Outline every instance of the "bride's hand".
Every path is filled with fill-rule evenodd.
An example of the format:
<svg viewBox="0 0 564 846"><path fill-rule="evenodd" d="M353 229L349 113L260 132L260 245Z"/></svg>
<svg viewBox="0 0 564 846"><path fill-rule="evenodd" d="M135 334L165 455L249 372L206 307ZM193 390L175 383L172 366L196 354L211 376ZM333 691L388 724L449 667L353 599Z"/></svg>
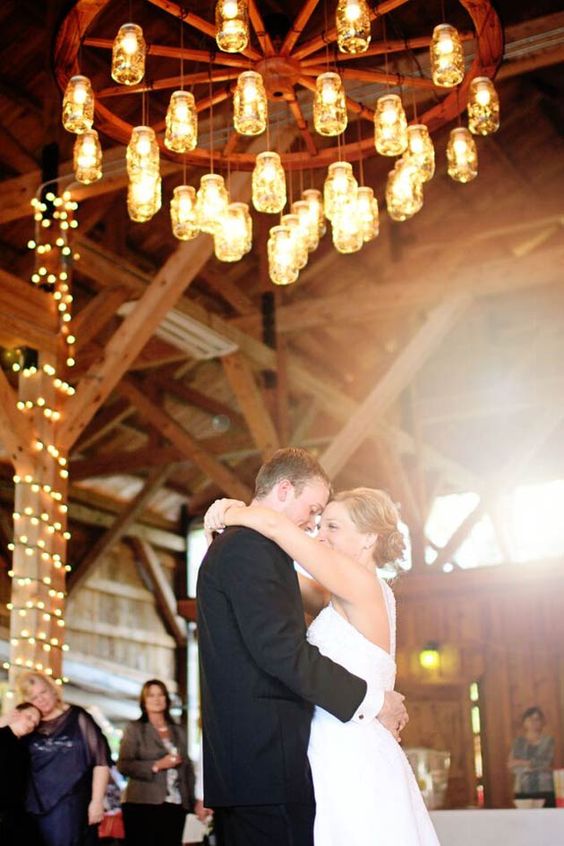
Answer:
<svg viewBox="0 0 564 846"><path fill-rule="evenodd" d="M214 501L204 515L204 528L207 534L221 530L225 527L225 515L229 508L236 506L244 507L245 503L238 500L226 498L222 498Z"/></svg>

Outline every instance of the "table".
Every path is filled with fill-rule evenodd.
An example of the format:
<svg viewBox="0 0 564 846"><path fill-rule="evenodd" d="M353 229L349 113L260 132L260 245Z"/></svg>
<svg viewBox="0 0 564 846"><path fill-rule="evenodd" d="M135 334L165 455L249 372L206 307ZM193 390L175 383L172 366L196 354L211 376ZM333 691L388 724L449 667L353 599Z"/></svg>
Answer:
<svg viewBox="0 0 564 846"><path fill-rule="evenodd" d="M564 809L544 809L480 809L432 811L431 815L441 846L519 846L564 846Z"/></svg>

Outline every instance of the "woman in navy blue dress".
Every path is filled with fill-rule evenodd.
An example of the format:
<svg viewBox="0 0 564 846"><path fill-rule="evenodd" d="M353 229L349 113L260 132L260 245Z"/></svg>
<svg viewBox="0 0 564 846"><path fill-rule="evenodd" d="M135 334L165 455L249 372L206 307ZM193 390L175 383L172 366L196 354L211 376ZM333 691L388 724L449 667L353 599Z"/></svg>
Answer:
<svg viewBox="0 0 564 846"><path fill-rule="evenodd" d="M23 696L37 707L41 714L41 722L35 731L25 739L30 756L31 768L26 800L26 809L35 819L44 846L94 846L97 842L97 827L103 816L103 800L109 777L110 754L107 743L96 723L83 708L63 703L60 688L41 672L29 671L22 674L18 680L18 686Z"/></svg>

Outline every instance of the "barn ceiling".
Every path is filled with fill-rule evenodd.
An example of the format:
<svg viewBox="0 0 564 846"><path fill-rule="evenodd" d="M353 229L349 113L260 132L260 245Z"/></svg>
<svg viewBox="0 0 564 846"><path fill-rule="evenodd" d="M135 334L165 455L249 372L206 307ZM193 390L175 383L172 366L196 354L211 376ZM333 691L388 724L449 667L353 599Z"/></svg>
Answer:
<svg viewBox="0 0 564 846"><path fill-rule="evenodd" d="M522 480L564 478L562 371L564 314L563 101L564 16L551 2L497 1L493 3L504 28L505 53L496 77L502 115L499 133L479 140L479 177L467 185L454 183L446 174L445 147L456 116L433 131L438 171L426 188L424 209L408 222L394 223L385 213L384 191L389 162L376 154L363 158L364 180L374 188L382 212L379 237L354 255L338 255L327 232L294 286L276 290L267 277L266 240L274 216L254 213L254 248L239 262L227 265L214 258L210 235L182 244L171 235L167 205L185 167L188 183L197 186L204 169L196 162L163 157L163 208L148 224L131 223L126 212L125 150L113 127L99 126L107 175L98 183L77 189L79 227L73 244L80 255L73 272L78 363L69 377L76 383L95 370L123 322L119 307L141 297L156 279L174 275L186 282L175 309L208 328L234 351L205 361L175 347L153 328L77 438L71 456L71 497L77 517L93 507L113 520L144 490L144 521L158 529L177 532L182 504L196 515L221 491L246 494L263 456L277 445L294 444L315 449L335 475L336 487L366 484L391 489L414 532L421 533L435 495L471 489L485 495ZM0 7L0 281L1 285L0 342L6 351L35 337L32 327L14 329L13 303L31 274L33 223L29 204L50 161L58 161L60 174L69 173L73 139L61 126L60 64L55 63L57 37L73 3L8 0ZM86 32L78 60L98 91L110 87L109 51L87 41L112 38L123 21L123 3L98 3L103 9ZM403 40L428 34L441 17L441 3L411 1L387 13L384 37ZM157 3L133 0L132 8L150 43L178 45L180 23ZM137 124L144 108L155 125L163 119L168 91L105 99L122 119ZM289 152L303 157L307 142L286 102L275 102L273 135ZM200 118L203 139L213 134L219 149L229 142L230 96ZM258 2L258 8L267 26L284 28L302 9L301 3ZM229 170L232 192L250 198L244 143L237 142ZM300 164L288 181L295 198L304 187L322 187L326 169ZM388 57L399 74L428 73L426 49ZM440 99L434 90L421 87L406 95L407 116L434 108ZM383 86L352 79L347 90L359 102L372 105ZM183 42L186 48L210 52L211 37L185 24ZM178 61L155 56L149 65L151 82L175 74ZM464 5L450 0L446 17L464 31L472 28ZM325 11L322 3L314 9L302 39L323 32ZM369 123L353 115L346 143L369 137ZM3 504L9 508L11 471L7 456L1 466ZM311 128L311 94L300 88L297 101ZM190 12L212 22L212 3L188 3ZM204 98L210 82L193 83L196 100ZM362 60L363 67L382 69L383 57ZM468 63L474 59L475 41L464 42Z"/></svg>

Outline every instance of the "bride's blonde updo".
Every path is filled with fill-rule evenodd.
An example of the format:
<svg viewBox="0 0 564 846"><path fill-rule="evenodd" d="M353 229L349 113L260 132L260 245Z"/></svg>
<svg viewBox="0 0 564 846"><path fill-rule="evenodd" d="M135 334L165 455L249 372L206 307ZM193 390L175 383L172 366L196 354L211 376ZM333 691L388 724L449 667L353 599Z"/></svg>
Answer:
<svg viewBox="0 0 564 846"><path fill-rule="evenodd" d="M381 490L361 487L350 490L340 492L333 497L333 501L342 502L345 506L355 526L360 532L377 534L377 540L373 549L373 558L377 566L381 567L403 559L406 547L404 537L398 526L399 518L399 512L387 493Z"/></svg>

